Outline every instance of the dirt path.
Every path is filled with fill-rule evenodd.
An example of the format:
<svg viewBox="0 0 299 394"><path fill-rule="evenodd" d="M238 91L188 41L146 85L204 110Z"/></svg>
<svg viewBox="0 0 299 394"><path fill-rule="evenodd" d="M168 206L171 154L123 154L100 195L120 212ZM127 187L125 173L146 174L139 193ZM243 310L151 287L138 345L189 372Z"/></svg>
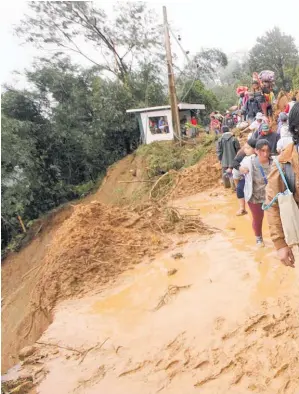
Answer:
<svg viewBox="0 0 299 394"><path fill-rule="evenodd" d="M153 260L147 259L141 264L121 275L114 287L100 294L61 303L56 310L54 321L39 341L49 345L40 345L40 351L46 353L45 364L47 375L38 388L40 394L52 394L55 386L55 394L79 393L90 394L103 392L116 394L165 393L171 394L192 393L214 394L219 393L276 393L295 394L299 386L299 314L298 309L299 291L298 287L299 257L297 252L297 268L292 270L282 266L276 259L270 242L266 234L266 248L256 251L250 225L250 216L235 218L236 200L231 194L206 193L176 201L175 205L186 213L198 209L206 223L219 229L213 236L200 238L195 236L182 237L181 244L171 251L161 253ZM38 355L34 355L29 363L38 361Z"/></svg>

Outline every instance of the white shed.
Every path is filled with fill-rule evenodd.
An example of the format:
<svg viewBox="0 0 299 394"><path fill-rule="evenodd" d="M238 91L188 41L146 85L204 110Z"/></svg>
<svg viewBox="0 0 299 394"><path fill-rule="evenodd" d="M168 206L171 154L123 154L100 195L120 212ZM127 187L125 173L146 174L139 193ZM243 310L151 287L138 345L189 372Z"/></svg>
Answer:
<svg viewBox="0 0 299 394"><path fill-rule="evenodd" d="M147 144L156 141L161 141L172 140L174 137L171 109L170 105L163 106L137 109L130 109L125 112L136 114L138 120L141 136L142 143ZM191 110L204 110L206 105L200 104L178 103L180 121L183 123L191 122Z"/></svg>

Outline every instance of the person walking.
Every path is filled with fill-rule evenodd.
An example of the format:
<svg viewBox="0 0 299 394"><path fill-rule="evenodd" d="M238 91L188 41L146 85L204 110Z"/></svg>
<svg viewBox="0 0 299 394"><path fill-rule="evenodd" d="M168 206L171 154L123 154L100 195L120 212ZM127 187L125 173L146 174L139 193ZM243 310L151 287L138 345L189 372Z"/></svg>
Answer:
<svg viewBox="0 0 299 394"><path fill-rule="evenodd" d="M242 134L247 132L249 131L248 137L247 139L255 138L256 139L258 135L259 135L261 131L261 127L263 123L268 123L268 119L260 112L259 111L256 115L255 120L247 127L243 130L241 132ZM256 135L253 137L254 133Z"/></svg>
<svg viewBox="0 0 299 394"><path fill-rule="evenodd" d="M288 114L289 114L291 110L296 102L296 98L297 97L293 96L290 102L287 104L284 112Z"/></svg>
<svg viewBox="0 0 299 394"><path fill-rule="evenodd" d="M221 164L223 181L226 188L230 187L234 188L233 180L231 174L232 172L234 159L236 155L240 148L240 144L237 138L230 131L228 126L223 126L222 131L223 135L219 139L217 143L217 150L216 150L218 158Z"/></svg>
<svg viewBox="0 0 299 394"><path fill-rule="evenodd" d="M248 96L248 100L245 105L243 111L246 117L246 121L250 122L251 124L254 120L258 112L262 112L261 109L260 103L256 100L253 93L249 91Z"/></svg>
<svg viewBox="0 0 299 394"><path fill-rule="evenodd" d="M288 119L286 121L282 123L282 125L280 129L280 138L277 143L277 147L276 149L278 154L280 154L287 146L293 142L292 134L291 134L289 130L289 126L287 121Z"/></svg>
<svg viewBox="0 0 299 394"><path fill-rule="evenodd" d="M253 134L253 138L255 138L258 140L262 139L263 140L267 140L269 144L271 152L271 154L276 155L277 153L277 149L276 151L277 145L277 143L280 138L280 137L276 132L272 131L272 130L268 124L264 123L263 125L262 123L260 134L258 135L257 136L257 132Z"/></svg>
<svg viewBox="0 0 299 394"><path fill-rule="evenodd" d="M239 202L239 209L235 215L240 216L247 214L245 207L244 186L245 188L245 175L241 174L239 170L241 162L246 156L250 156L255 154L256 139L249 139L245 144L238 152L233 162L233 168L232 172L233 178L235 184L237 197Z"/></svg>
<svg viewBox="0 0 299 394"><path fill-rule="evenodd" d="M220 131L220 122L213 114L211 117L210 128L212 132L216 135L218 135Z"/></svg>
<svg viewBox="0 0 299 394"><path fill-rule="evenodd" d="M252 215L252 225L256 240L257 246L264 246L262 231L262 227L264 215L262 205L265 200L265 190L267 183L267 177L271 169L271 158L270 160L271 148L269 143L266 139L261 139L256 142L255 153L257 155L248 156L244 158L240 165L240 172L245 175L245 179L244 196Z"/></svg>
<svg viewBox="0 0 299 394"><path fill-rule="evenodd" d="M282 168L285 175L286 181L290 190L293 194L294 200L299 208L299 102L296 102L289 114L289 130L292 136L293 143L287 145L285 149L278 158L278 161ZM295 263L295 258L291 248L287 245L285 237L281 218L279 205L276 203L271 206L266 212L270 231L270 236L278 253L279 258L284 265L294 267ZM285 191L286 187L279 172L277 165L274 165L268 178L268 184L266 188L266 203L269 204L277 194Z"/></svg>
<svg viewBox="0 0 299 394"><path fill-rule="evenodd" d="M280 135L281 128L283 127L288 129L288 114L284 112L280 112L279 116L278 117L277 134Z"/></svg>

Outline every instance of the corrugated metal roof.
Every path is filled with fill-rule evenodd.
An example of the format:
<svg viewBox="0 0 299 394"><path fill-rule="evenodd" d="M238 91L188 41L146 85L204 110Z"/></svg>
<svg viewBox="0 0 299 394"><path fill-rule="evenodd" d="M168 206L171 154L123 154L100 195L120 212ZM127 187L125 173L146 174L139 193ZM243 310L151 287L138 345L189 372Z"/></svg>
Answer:
<svg viewBox="0 0 299 394"><path fill-rule="evenodd" d="M170 105L166 105L164 106L150 107L146 108L134 109L130 109L125 112L129 113L139 113L144 112L159 111L167 109L171 109L171 107ZM205 109L205 105L201 104L180 103L179 102L178 107L181 110L188 110Z"/></svg>

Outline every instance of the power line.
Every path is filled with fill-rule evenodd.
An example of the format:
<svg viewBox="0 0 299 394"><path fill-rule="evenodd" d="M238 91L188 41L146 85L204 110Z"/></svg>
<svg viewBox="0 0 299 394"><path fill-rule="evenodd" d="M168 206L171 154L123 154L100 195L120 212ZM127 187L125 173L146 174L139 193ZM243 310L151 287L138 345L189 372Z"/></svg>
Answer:
<svg viewBox="0 0 299 394"><path fill-rule="evenodd" d="M170 26L169 25L169 30L171 33L176 42L182 51L189 65L192 65L192 63L188 56L187 50L186 52L172 30ZM195 76L188 90L180 100L178 100L182 102L187 96L193 87L195 82L198 77L198 70L197 68L195 75ZM184 92L187 81L186 81L183 86L182 92Z"/></svg>

